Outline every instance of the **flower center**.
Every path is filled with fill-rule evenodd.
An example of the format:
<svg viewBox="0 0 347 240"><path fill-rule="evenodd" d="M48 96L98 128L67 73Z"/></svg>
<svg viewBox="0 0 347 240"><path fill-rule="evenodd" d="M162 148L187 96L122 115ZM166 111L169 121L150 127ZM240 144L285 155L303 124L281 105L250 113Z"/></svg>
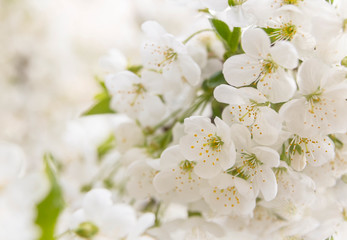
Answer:
<svg viewBox="0 0 347 240"><path fill-rule="evenodd" d="M162 62L158 63L158 67L162 67L170 64L176 60L177 58L177 54L172 48L168 48L167 50L163 52L163 54L164 58Z"/></svg>
<svg viewBox="0 0 347 240"><path fill-rule="evenodd" d="M298 5L298 3L304 1L302 0L283 0L283 3L286 4Z"/></svg>
<svg viewBox="0 0 347 240"><path fill-rule="evenodd" d="M271 34L271 38L272 36L276 41L281 40L286 40L291 41L296 33L297 33L297 28L292 22L292 21L287 22L289 23L284 23L280 25L280 28L276 28Z"/></svg>
<svg viewBox="0 0 347 240"><path fill-rule="evenodd" d="M185 160L181 162L180 165L180 169L186 172L192 172L194 168L194 167L196 164L196 162Z"/></svg>
<svg viewBox="0 0 347 240"><path fill-rule="evenodd" d="M239 177L244 179L247 180L256 175L258 167L264 164L259 160L258 160L255 154L251 154L243 152L241 154L241 159L242 161L237 164L239 166L235 166L228 170L227 169L227 173L231 174L231 175Z"/></svg>
<svg viewBox="0 0 347 240"><path fill-rule="evenodd" d="M146 90L144 86L140 83L136 83L138 84L133 84L134 88L134 90L135 94L139 95L145 92L146 92Z"/></svg>
<svg viewBox="0 0 347 240"><path fill-rule="evenodd" d="M288 41L292 40L297 31L297 27L294 25L290 23L286 23L286 25L285 23L281 29L280 28L280 33L281 39L286 40L290 40Z"/></svg>
<svg viewBox="0 0 347 240"><path fill-rule="evenodd" d="M132 106L134 106L138 97L142 94L146 92L146 90L144 86L140 83L135 83L137 84L133 84L134 90L135 91L131 92L135 94L133 101L129 104Z"/></svg>
<svg viewBox="0 0 347 240"><path fill-rule="evenodd" d="M242 155L243 162L243 166L248 167L250 169L254 169L260 165L262 165L262 162L257 159L256 155L252 153L253 154L245 153L241 153Z"/></svg>
<svg viewBox="0 0 347 240"><path fill-rule="evenodd" d="M207 142L208 144L213 151L219 150L222 146L224 143L219 136L213 136L211 137L207 140Z"/></svg>
<svg viewBox="0 0 347 240"><path fill-rule="evenodd" d="M230 6L234 6L241 5L248 0L228 0L229 7Z"/></svg>
<svg viewBox="0 0 347 240"><path fill-rule="evenodd" d="M305 95L305 97L307 101L311 106L311 108L310 112L313 113L314 113L314 104L315 104L319 103L322 99L321 98L322 91L318 88L315 92L311 93L312 94Z"/></svg>
<svg viewBox="0 0 347 240"><path fill-rule="evenodd" d="M276 71L278 67L278 65L271 59L266 59L268 60L264 60L262 64L263 68L262 66L263 72L265 74L270 74Z"/></svg>

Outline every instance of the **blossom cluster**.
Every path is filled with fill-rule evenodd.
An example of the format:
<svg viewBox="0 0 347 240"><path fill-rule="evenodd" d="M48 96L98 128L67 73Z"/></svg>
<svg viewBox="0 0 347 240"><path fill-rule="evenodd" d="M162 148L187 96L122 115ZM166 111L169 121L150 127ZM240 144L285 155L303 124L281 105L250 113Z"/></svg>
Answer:
<svg viewBox="0 0 347 240"><path fill-rule="evenodd" d="M108 166L112 169L104 179L104 186L115 192L120 202L112 206L109 190L94 189L86 195L82 208L75 213L74 233L81 237L124 238L133 239L134 233L127 230L135 227L137 235L147 239L209 239L237 237L248 239L344 239L347 201L343 197L347 193L344 181L347 170L346 148L347 114L346 24L347 6L345 1L331 3L321 0L206 1L195 1L201 13L202 27L187 37L175 37L154 21L147 21L141 25L146 38L141 47L142 64L133 66L118 50L113 50L100 62L108 71L104 77L104 97L109 105L108 111L119 117L110 141L115 142L100 159L111 162ZM138 210L138 221L129 204ZM136 227L137 221L143 225Z"/></svg>
<svg viewBox="0 0 347 240"><path fill-rule="evenodd" d="M141 25L146 38L141 47L142 64L134 65L115 48L99 62L106 72L98 79L104 91L96 96L97 103L83 115L107 114L108 118L86 117L91 119L71 128L82 135L78 138L65 137L72 147L85 144L84 153L77 155L82 160L73 164L62 161L61 171L66 176L80 174L80 183L61 178L63 190L71 201L61 218L59 239L173 239L270 239L276 240L303 239L308 240L347 239L347 197L347 1L301 0L175 0L181 4L196 8L199 13L198 27L189 34L177 37L167 32L157 21L147 21Z"/></svg>

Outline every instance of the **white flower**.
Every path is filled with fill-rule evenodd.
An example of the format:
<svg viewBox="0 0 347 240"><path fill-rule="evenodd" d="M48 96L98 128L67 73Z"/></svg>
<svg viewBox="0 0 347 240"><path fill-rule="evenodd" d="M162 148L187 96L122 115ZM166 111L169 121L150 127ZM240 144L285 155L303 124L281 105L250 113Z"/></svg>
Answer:
<svg viewBox="0 0 347 240"><path fill-rule="evenodd" d="M259 144L268 145L274 144L278 139L282 126L282 122L277 112L267 106L268 105L266 97L256 89L248 87L238 89L227 85L220 85L215 89L214 94L217 101L229 104L224 110L222 116L224 121L225 121L230 125L234 123L238 123L249 127L251 131L253 139Z"/></svg>
<svg viewBox="0 0 347 240"><path fill-rule="evenodd" d="M209 118L197 116L194 117L186 118L184 122L186 135L182 137L179 144L183 155L188 161L195 161L194 171L199 177L206 178L212 178L219 174L223 170L227 170L234 164L235 158L235 151L233 143L231 139L231 132L229 126L219 118L215 118L215 125L211 123Z"/></svg>
<svg viewBox="0 0 347 240"><path fill-rule="evenodd" d="M283 118L288 129L292 132L301 136L317 136L318 134L325 135L332 133L344 133L347 129L346 121L347 117L347 103L345 99L347 95L347 85L344 76L340 76L339 72L331 72L331 69L320 61L316 59L311 59L302 63L299 69L298 76L298 82L300 97L290 101L283 105L280 110L280 114Z"/></svg>
<svg viewBox="0 0 347 240"><path fill-rule="evenodd" d="M257 22L263 22L271 13L270 0L234 0L231 5L227 0L201 0L205 6L215 11L220 12L226 9L226 21L230 26L237 27L246 27ZM259 8L263 9L260 14Z"/></svg>
<svg viewBox="0 0 347 240"><path fill-rule="evenodd" d="M187 219L179 219L165 223L163 225L161 228L167 236L161 236L156 239L168 239L168 236L170 236L172 240L180 239L189 240L207 240L214 239L218 238L219 239L224 236L225 232L222 226L216 223L208 221L201 217L191 217Z"/></svg>
<svg viewBox="0 0 347 240"><path fill-rule="evenodd" d="M137 218L135 210L129 205L121 203L113 204L111 197L112 196L111 192L105 189L94 189L87 193L83 200L83 207L75 212L72 217L71 227L77 234L82 231L86 234L88 234L87 230L93 229L93 233L88 233L101 236L112 239L119 239L127 237L126 239L135 239L145 231L149 227L154 224L154 215L150 213L142 215L138 220Z"/></svg>
<svg viewBox="0 0 347 240"><path fill-rule="evenodd" d="M127 121L121 123L115 128L116 144L117 150L121 152L125 152L131 148L139 145L143 145L144 143L144 136L141 128L133 121Z"/></svg>
<svg viewBox="0 0 347 240"><path fill-rule="evenodd" d="M153 184L153 180L159 169L159 164L158 160L154 160L149 158L144 155L139 154L134 160L134 161L129 167L127 172L129 177L126 187L128 194L136 199L140 199L149 198L156 195L156 191Z"/></svg>
<svg viewBox="0 0 347 240"><path fill-rule="evenodd" d="M206 184L206 180L204 180L197 176L193 171L196 163L192 161L185 160L181 153L178 144L165 150L162 154L160 164L160 171L154 178L153 182L154 186L158 192L166 194L162 197L167 198L171 201L182 202L191 202L199 200L201 198L200 191L200 186Z"/></svg>
<svg viewBox="0 0 347 240"><path fill-rule="evenodd" d="M117 49L111 49L106 56L102 57L99 61L100 66L106 71L110 73L114 73L122 71L126 69L128 63L126 57Z"/></svg>
<svg viewBox="0 0 347 240"><path fill-rule="evenodd" d="M291 162L291 165L295 170L300 171L304 169L307 163L313 166L320 166L331 160L335 157L334 143L332 141L329 137L324 137L320 136L316 137L301 137L297 135L294 135L289 144L288 149L290 149L289 153Z"/></svg>
<svg viewBox="0 0 347 240"><path fill-rule="evenodd" d="M275 170L278 187L278 192L276 198L273 200L268 202L264 201L261 202L260 205L270 209L275 212L283 218L290 220L299 220L303 215L306 208L310 206L315 199L315 185L312 179L311 179L304 174L296 172L292 170L283 162L282 162L281 166Z"/></svg>
<svg viewBox="0 0 347 240"><path fill-rule="evenodd" d="M246 215L251 214L255 206L255 198L253 194L250 190L250 184L241 178L235 177L229 174L223 173L210 180L210 186L203 189L202 194L205 200L212 210L213 209L218 215Z"/></svg>
<svg viewBox="0 0 347 240"><path fill-rule="evenodd" d="M252 185L249 188L254 192L255 197L261 192L265 200L268 201L272 200L277 195L277 184L274 172L271 168L279 166L279 156L278 152L268 147L258 146L252 142L250 132L245 126L239 124L235 124L231 127L233 134L233 138L236 149L236 161L234 166L227 171L244 179Z"/></svg>
<svg viewBox="0 0 347 240"><path fill-rule="evenodd" d="M148 21L142 24L142 29L150 40L145 42L142 49L142 57L145 68L154 70L163 73L164 77L176 82L185 81L194 86L200 82L201 71L197 63L188 55L186 46L177 40L171 35L166 32L157 22L152 21Z"/></svg>
<svg viewBox="0 0 347 240"><path fill-rule="evenodd" d="M149 125L153 125L160 121L163 116L165 112L165 107L163 103L158 96L149 91L145 79L141 79L136 75L128 71L124 71L113 75L108 76L106 79L106 85L112 96L111 107L118 112L127 114L131 118L139 120L145 126Z"/></svg>
<svg viewBox="0 0 347 240"><path fill-rule="evenodd" d="M335 1L336 7L331 6L327 7L327 11L314 17L312 20L312 33L317 40L317 50L320 54L318 55L324 59L325 59L334 63L340 62L342 58L347 55L347 48L345 47L347 43L347 6L346 1Z"/></svg>
<svg viewBox="0 0 347 240"><path fill-rule="evenodd" d="M283 41L278 41L272 48L270 45L270 40L266 33L260 29L248 29L243 35L241 41L245 54L236 55L231 57L224 63L223 72L226 80L230 85L238 87L248 85L254 82L257 82L257 88L272 102L281 102L286 101L291 97L292 97L296 89L295 82L284 69L294 69L298 63L296 50L289 42Z"/></svg>
<svg viewBox="0 0 347 240"><path fill-rule="evenodd" d="M22 149L18 146L14 144L3 142L1 143L0 144L0 189L13 181L14 181L20 177L24 173L26 162L26 157Z"/></svg>
<svg viewBox="0 0 347 240"><path fill-rule="evenodd" d="M285 5L274 12L267 22L266 27L268 28L272 28L275 30L269 35L277 41L286 40L291 42L295 47L298 53L299 59L305 59L311 56L314 50L316 44L316 40L310 32L311 24L310 18L303 13L298 7L291 5Z"/></svg>

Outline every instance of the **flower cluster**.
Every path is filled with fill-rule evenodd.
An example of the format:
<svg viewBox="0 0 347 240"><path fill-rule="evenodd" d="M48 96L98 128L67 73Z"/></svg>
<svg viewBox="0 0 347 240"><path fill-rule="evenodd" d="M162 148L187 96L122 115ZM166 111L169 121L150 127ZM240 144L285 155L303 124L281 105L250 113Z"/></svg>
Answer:
<svg viewBox="0 0 347 240"><path fill-rule="evenodd" d="M199 28L186 36L176 37L169 33L156 21L147 21L141 25L146 38L141 47L142 64L133 65L116 49L101 61L104 68L117 70L105 73L100 82L104 91L96 98L100 101L84 114L109 113L108 123L97 121L86 128L102 128L108 125L104 140L88 146L86 173L82 173L80 164L73 167L90 182L70 183L74 189L80 187L82 192L87 192L82 203L71 208L65 217L71 220L71 225L60 227L66 230L63 237L73 236L86 239L260 239L305 239L309 240L346 239L347 199L347 155L347 6L346 1L302 0L198 0L179 2L199 8ZM76 143L89 141L84 135Z"/></svg>

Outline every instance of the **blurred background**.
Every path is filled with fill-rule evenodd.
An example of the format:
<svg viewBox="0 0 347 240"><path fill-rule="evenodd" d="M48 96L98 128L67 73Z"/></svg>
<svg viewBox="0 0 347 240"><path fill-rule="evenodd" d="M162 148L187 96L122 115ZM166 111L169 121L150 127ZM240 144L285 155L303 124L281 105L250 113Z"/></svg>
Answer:
<svg viewBox="0 0 347 240"><path fill-rule="evenodd" d="M94 77L100 73L98 62L112 48L116 48L123 52L130 62L139 63L140 59L139 52L143 37L140 27L145 20L157 20L171 33L176 35L186 31L187 21L193 21L193 11L177 4L174 0L23 0L0 0L0 110L0 141L14 143L22 148L26 156L28 164L27 169L35 168L41 163L43 153L47 151L64 151L61 139L69 121L79 118L80 114L92 104L94 96L99 90Z"/></svg>

